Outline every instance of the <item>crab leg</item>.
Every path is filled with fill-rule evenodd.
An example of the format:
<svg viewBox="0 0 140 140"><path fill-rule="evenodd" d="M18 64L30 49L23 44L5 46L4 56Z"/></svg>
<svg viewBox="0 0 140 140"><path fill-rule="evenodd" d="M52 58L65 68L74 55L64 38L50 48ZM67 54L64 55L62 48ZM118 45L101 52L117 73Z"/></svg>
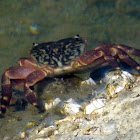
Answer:
<svg viewBox="0 0 140 140"><path fill-rule="evenodd" d="M105 61L109 63L109 65L110 65L115 69L120 69L119 66L119 65L116 58L110 55L105 55L104 53L104 57L103 55Z"/></svg>
<svg viewBox="0 0 140 140"><path fill-rule="evenodd" d="M6 111L6 107L9 106L10 101L11 99L12 93L11 89L12 85L11 80L18 79L25 79L28 75L34 71L35 71L35 69L23 67L24 66L18 66L20 67L15 67L11 68L4 73L2 77L2 96L1 100L0 113L5 113Z"/></svg>
<svg viewBox="0 0 140 140"><path fill-rule="evenodd" d="M116 45L116 48L118 48L122 50L128 54L138 56L140 56L140 50L134 48L124 45Z"/></svg>
<svg viewBox="0 0 140 140"><path fill-rule="evenodd" d="M105 60L100 63L100 61L97 65L107 62L114 68L116 69L120 69L119 67L119 63L117 62L117 58L119 58L129 65L133 68L137 70L140 74L140 67L138 63L130 57L127 53L135 55L140 56L140 51L136 49L131 48L124 46L127 48L123 49L120 45L120 47L119 49L117 45L109 45L105 44L107 45L100 46L91 51L89 51L82 55L74 64L74 65L78 65L75 63L77 63L82 66L98 62L99 59L99 62L102 57Z"/></svg>
<svg viewBox="0 0 140 140"><path fill-rule="evenodd" d="M42 110L44 109L42 108L38 105L36 96L35 95L31 89L30 90L30 86L32 86L39 81L45 78L46 77L46 73L43 71L38 71L40 70L36 71L27 76L26 80L25 81L24 89L24 93L30 103L34 105L36 107Z"/></svg>
<svg viewBox="0 0 140 140"><path fill-rule="evenodd" d="M36 64L32 58L20 58L18 61L19 65L21 66L33 68L37 69L38 68Z"/></svg>
<svg viewBox="0 0 140 140"><path fill-rule="evenodd" d="M103 52L101 51L91 50L93 51L88 51L81 56L79 58L73 65L74 65L74 67L79 64L80 65L82 66L90 64L100 58L103 57Z"/></svg>
<svg viewBox="0 0 140 140"><path fill-rule="evenodd" d="M8 73L9 72L5 72L2 77L2 96L1 100L0 113L5 113L6 111L6 106L8 106L12 95L11 88L11 84L10 79Z"/></svg>
<svg viewBox="0 0 140 140"><path fill-rule="evenodd" d="M122 52L119 48L118 50L118 54L119 58L129 65L130 66L135 69L140 73L140 68L139 64L135 61L128 55L123 51Z"/></svg>
<svg viewBox="0 0 140 140"><path fill-rule="evenodd" d="M100 62L96 64L99 65L103 63L108 62L113 68L118 69L119 69L119 65L116 58L110 55L106 55L102 50L97 51L99 50L91 50L93 51L89 51L87 52L79 58L77 62L81 65L84 65L82 66L94 63L99 61Z"/></svg>

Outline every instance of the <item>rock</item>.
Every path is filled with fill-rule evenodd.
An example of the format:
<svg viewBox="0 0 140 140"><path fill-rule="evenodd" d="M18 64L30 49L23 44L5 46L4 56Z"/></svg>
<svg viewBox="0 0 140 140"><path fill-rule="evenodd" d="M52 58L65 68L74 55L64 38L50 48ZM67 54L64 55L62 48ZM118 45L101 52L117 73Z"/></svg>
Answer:
<svg viewBox="0 0 140 140"><path fill-rule="evenodd" d="M130 82L126 82L126 80L124 77L124 80L127 84L119 91L114 93L118 96L111 96L106 102L104 107L97 109L92 112L88 114L83 114L85 113L80 112L76 114L67 116L67 117L61 120L56 121L53 126L54 127L46 127L42 128L39 133L33 134L35 133L31 133L31 137L28 139L33 140L43 139L54 140L87 140L93 139L96 140L108 140L106 139L112 140L121 139L126 140L133 139L137 140L140 139L140 76L134 78L131 74L130 77L128 75L128 81ZM49 130L50 134L45 135L45 130ZM104 93L108 91L108 89L105 89ZM124 75L124 72L120 72ZM44 131L44 136L43 134Z"/></svg>

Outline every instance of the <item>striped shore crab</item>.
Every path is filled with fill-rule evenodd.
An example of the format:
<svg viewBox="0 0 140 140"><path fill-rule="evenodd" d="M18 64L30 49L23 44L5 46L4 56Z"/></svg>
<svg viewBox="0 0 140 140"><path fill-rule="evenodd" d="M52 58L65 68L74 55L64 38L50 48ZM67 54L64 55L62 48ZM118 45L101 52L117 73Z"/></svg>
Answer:
<svg viewBox="0 0 140 140"><path fill-rule="evenodd" d="M87 41L77 35L75 37L63 39L56 42L52 42L42 43L40 44L34 43L33 47L30 52L31 57L27 58L21 58L18 60L19 66L13 67L6 70L2 77L2 97L0 100L0 113L2 114L6 112L6 107L8 107L9 106L12 95L12 87L15 86L24 86L24 94L30 103L36 107L41 110L42 108L38 105L36 96L31 88L33 85L47 77L53 77L70 73L76 72L90 68L98 66L104 63L108 63L110 65L115 69L119 69L119 66L118 59L122 60L133 68L140 73L140 65L128 55L131 55L140 56L140 50L124 45L108 44L106 44L99 46L92 50L87 51L86 49L87 47Z"/></svg>

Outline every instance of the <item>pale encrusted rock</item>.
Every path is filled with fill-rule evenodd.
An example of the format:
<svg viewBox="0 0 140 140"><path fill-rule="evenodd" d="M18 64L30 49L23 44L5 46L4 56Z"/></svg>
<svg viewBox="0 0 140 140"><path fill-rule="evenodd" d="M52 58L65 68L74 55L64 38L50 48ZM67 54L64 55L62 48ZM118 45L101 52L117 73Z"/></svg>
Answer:
<svg viewBox="0 0 140 140"><path fill-rule="evenodd" d="M68 116L62 120L55 122L54 127L52 132L51 130L51 135L43 135L42 137L37 134L31 136L30 140L42 138L42 139L46 138L50 140L92 140L90 139L99 140L114 140L118 139L129 140L133 139L138 140L140 139L140 77L136 77L135 80L133 78L133 82L129 88L126 86L124 89L117 93L117 98L116 96L107 101L105 107L98 109L87 115L83 113L81 113L73 115ZM40 132L45 130L47 128L43 128Z"/></svg>

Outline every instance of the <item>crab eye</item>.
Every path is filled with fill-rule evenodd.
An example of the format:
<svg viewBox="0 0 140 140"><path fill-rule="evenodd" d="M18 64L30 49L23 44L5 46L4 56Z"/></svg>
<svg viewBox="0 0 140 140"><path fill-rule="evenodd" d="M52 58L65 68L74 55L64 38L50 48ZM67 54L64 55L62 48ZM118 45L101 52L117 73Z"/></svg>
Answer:
<svg viewBox="0 0 140 140"><path fill-rule="evenodd" d="M78 34L73 37L75 38L80 38L80 36Z"/></svg>
<svg viewBox="0 0 140 140"><path fill-rule="evenodd" d="M37 43L33 43L33 46L37 46L39 44Z"/></svg>

